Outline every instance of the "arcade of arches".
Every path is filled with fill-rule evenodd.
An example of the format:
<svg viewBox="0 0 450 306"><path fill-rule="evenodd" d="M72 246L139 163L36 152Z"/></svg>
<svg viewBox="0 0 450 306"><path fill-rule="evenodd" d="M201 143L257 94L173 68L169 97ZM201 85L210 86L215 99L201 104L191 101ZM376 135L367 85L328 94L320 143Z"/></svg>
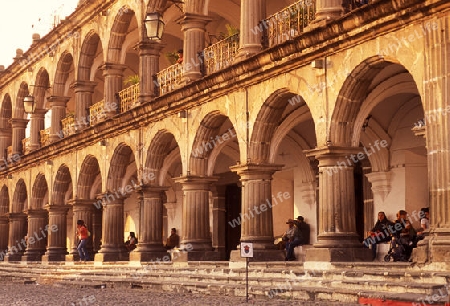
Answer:
<svg viewBox="0 0 450 306"><path fill-rule="evenodd" d="M80 1L77 9L43 39L35 39L27 52L18 51L13 65L0 71L0 151L4 153L0 183L0 250L5 261L77 261L76 221L83 218L92 234L87 248L97 261L148 261L166 254L165 239L175 227L181 238L181 248L189 246L187 260L238 260L239 241L253 242L256 260L285 260L273 242L286 230L286 220L302 215L311 227L311 251L306 252L306 261L365 261L371 255L360 244L366 232L372 227L380 210L392 220L399 209L408 211L415 227L419 227L418 213L422 207L430 207L430 229L413 255L416 262L448 263L450 224L449 196L450 187L449 160L450 56L450 4L445 1L375 1L360 7L345 6L338 0L296 1L227 0L221 1L187 0L181 3L163 0L130 1L110 0L106 1ZM160 12L165 24L162 39L148 39L143 21L148 12ZM289 20L287 32L280 32L280 17L310 11L302 17L307 27ZM124 244L129 232L135 232L139 242L135 251L127 252ZM30 114L24 113L24 96L34 96L36 110ZM175 52L183 48L182 64L173 61Z"/></svg>

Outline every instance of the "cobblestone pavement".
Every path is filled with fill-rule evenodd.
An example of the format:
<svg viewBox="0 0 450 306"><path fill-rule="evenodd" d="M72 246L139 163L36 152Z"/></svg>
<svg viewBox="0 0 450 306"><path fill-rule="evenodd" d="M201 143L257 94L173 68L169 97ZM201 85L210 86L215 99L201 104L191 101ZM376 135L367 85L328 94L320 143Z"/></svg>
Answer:
<svg viewBox="0 0 450 306"><path fill-rule="evenodd" d="M324 302L320 303L282 300L249 300L248 304L246 302L245 297L213 296L189 294L180 294L161 292L156 292L140 289L120 289L108 288L100 289L90 288L80 289L72 286L50 285L30 284L3 282L0 281L0 305L41 306L52 306L56 305L71 306L81 306L112 305L116 306L129 305L137 306L144 305L166 306L177 305L193 305L197 306L210 305L283 305L347 305L349 304Z"/></svg>

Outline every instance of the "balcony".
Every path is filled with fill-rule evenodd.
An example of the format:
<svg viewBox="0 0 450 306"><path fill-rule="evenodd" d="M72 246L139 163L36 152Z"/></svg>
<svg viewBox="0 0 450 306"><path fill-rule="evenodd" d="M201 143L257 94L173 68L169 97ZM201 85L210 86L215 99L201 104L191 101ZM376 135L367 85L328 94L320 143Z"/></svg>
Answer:
<svg viewBox="0 0 450 306"><path fill-rule="evenodd" d="M105 117L105 101L104 99L96 103L89 108L90 116L90 125L92 126L96 124L101 121L101 119Z"/></svg>
<svg viewBox="0 0 450 306"><path fill-rule="evenodd" d="M68 136L76 133L75 124L75 116L74 114L70 114L61 120L62 131L63 135L62 136L66 137Z"/></svg>
<svg viewBox="0 0 450 306"><path fill-rule="evenodd" d="M239 47L239 34L235 34L218 42L204 49L204 54L203 52L205 69L206 74L210 74L217 71L225 68L232 64L235 57L238 51Z"/></svg>
<svg viewBox="0 0 450 306"><path fill-rule="evenodd" d="M29 136L28 138L26 138L22 139L22 148L23 148L22 150L24 155L28 154L30 152L31 140Z"/></svg>
<svg viewBox="0 0 450 306"><path fill-rule="evenodd" d="M130 86L124 89L118 93L118 94L120 98L120 110L121 112L125 112L134 107L138 102L138 100L140 92L139 87L139 83Z"/></svg>
<svg viewBox="0 0 450 306"><path fill-rule="evenodd" d="M315 18L315 1L307 1L301 0L270 16L261 22L265 30L263 41L265 47L271 47L292 39L300 35L303 31Z"/></svg>
<svg viewBox="0 0 450 306"><path fill-rule="evenodd" d="M48 129L40 130L40 140L41 146L44 146L50 142L48 142L49 140L50 132L50 128L46 128Z"/></svg>
<svg viewBox="0 0 450 306"><path fill-rule="evenodd" d="M157 73L155 82L159 89L159 95L163 95L176 89L180 87L181 85L183 69L181 64L175 64L164 69Z"/></svg>

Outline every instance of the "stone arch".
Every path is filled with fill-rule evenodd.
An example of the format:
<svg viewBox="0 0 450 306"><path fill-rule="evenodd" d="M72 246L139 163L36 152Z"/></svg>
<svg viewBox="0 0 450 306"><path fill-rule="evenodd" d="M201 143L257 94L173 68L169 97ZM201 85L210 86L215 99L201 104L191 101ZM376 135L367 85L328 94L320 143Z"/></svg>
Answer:
<svg viewBox="0 0 450 306"><path fill-rule="evenodd" d="M220 111L214 111L207 114L202 120L198 128L193 143L189 163L188 171L193 175L206 175L208 171L208 160L214 150L219 145L226 140L234 138L236 134L229 118L221 113Z"/></svg>
<svg viewBox="0 0 450 306"><path fill-rule="evenodd" d="M16 102L13 109L13 118L15 118L26 119L26 115L24 111L23 101L24 97L29 95L30 94L29 90L28 85L26 82L22 82L20 85L17 95L16 100Z"/></svg>
<svg viewBox="0 0 450 306"><path fill-rule="evenodd" d="M150 0L147 6L147 12L162 12L167 6L167 0Z"/></svg>
<svg viewBox="0 0 450 306"><path fill-rule="evenodd" d="M27 190L26 185L23 179L19 179L16 185L13 196L11 210L12 213L22 213L25 209L25 202L27 198Z"/></svg>
<svg viewBox="0 0 450 306"><path fill-rule="evenodd" d="M54 205L64 205L65 203L66 194L69 190L70 185L72 181L70 171L68 166L64 164L62 164L58 169L55 178L55 180L53 185L52 200L51 204Z"/></svg>
<svg viewBox="0 0 450 306"><path fill-rule="evenodd" d="M32 189L31 199L31 203L29 205L29 209L43 209L45 204L44 201L46 195L47 195L48 191L48 187L46 179L45 180L45 175L41 173L39 173L36 177L36 179Z"/></svg>
<svg viewBox="0 0 450 306"><path fill-rule="evenodd" d="M47 70L43 67L41 67L38 72L36 76L36 82L34 86L33 93L33 97L34 95L36 105L36 109L42 109L44 108L45 98L45 94L46 90L50 88L49 75Z"/></svg>
<svg viewBox="0 0 450 306"><path fill-rule="evenodd" d="M71 53L65 51L61 56L58 62L54 79L53 90L53 95L58 96L65 96L66 83L68 79L70 71L73 66L73 57Z"/></svg>
<svg viewBox="0 0 450 306"><path fill-rule="evenodd" d="M135 15L135 12L127 6L123 6L118 12L116 16L112 26L110 30L110 37L109 42L106 59L107 62L119 63L121 58L122 48L124 42L126 38L127 32L132 19Z"/></svg>
<svg viewBox="0 0 450 306"><path fill-rule="evenodd" d="M160 177L165 175L162 172L163 167L169 156L174 156L171 159L171 164L178 160L181 164L181 157L179 151L179 147L174 135L166 130L159 130L155 136L152 140L148 149L147 154L143 176L143 180L145 184L156 186L159 184L163 185L164 178Z"/></svg>
<svg viewBox="0 0 450 306"><path fill-rule="evenodd" d="M9 209L9 194L8 187L5 185L3 185L0 192L0 216L1 216L8 213Z"/></svg>
<svg viewBox="0 0 450 306"><path fill-rule="evenodd" d="M295 102L293 107L299 107L305 104L304 100L300 96L296 95L285 88L281 88L272 93L263 104L259 111L253 126L253 131L250 139L249 148L249 160L253 163L261 163L268 162L270 158L271 146L272 139L274 138L274 134L283 119L283 114L285 114L292 99L294 96L299 97L300 103ZM296 97L294 101L298 101Z"/></svg>
<svg viewBox="0 0 450 306"><path fill-rule="evenodd" d="M110 166L108 173L107 181L106 186L107 191L111 191L113 192L118 191L121 186L122 188L122 183L128 166L135 161L133 151L130 146L129 146L121 142L116 148L111 159Z"/></svg>
<svg viewBox="0 0 450 306"><path fill-rule="evenodd" d="M368 92L373 96L380 95L386 95L382 92L387 90L386 85L389 84L389 79L402 77L398 75L410 75L406 68L393 61L389 61L377 55L367 59L358 65L347 78L344 82L337 99L331 119L328 138L332 145L339 146L359 145L359 132L358 128L362 127L365 118L362 112L357 123L356 120L360 112L363 102L368 101ZM413 77L409 80L405 80L403 85L407 86L408 90L414 90L413 95L419 95L417 88L411 81ZM379 77L382 71L384 79ZM400 85L397 89L402 90ZM372 96L371 100L376 99ZM393 70L391 74L389 70Z"/></svg>
<svg viewBox="0 0 450 306"><path fill-rule="evenodd" d="M92 30L86 36L84 40L81 48L79 61L78 68L78 75L77 73L78 80L85 81L91 81L91 70L97 51L100 42L100 48L101 46L101 41L99 35Z"/></svg>
<svg viewBox="0 0 450 306"><path fill-rule="evenodd" d="M80 199L90 199L91 189L98 176L101 175L100 167L98 161L96 157L92 155L88 155L84 159L80 169L80 172L78 176L77 190L77 194Z"/></svg>
<svg viewBox="0 0 450 306"><path fill-rule="evenodd" d="M9 94L5 94L3 101L1 105L0 114L0 129L5 130L10 132L11 130L11 124L9 120L12 118L12 103L11 98Z"/></svg>

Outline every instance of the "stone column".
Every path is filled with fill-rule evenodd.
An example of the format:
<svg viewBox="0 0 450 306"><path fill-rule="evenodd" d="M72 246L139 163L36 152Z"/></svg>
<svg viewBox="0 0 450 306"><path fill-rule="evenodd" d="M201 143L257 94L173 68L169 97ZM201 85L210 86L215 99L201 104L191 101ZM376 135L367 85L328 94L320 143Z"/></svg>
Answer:
<svg viewBox="0 0 450 306"><path fill-rule="evenodd" d="M27 126L28 122L28 119L13 118L11 122L12 124L12 155L19 154L17 155L22 155L24 151L22 147L22 141L25 137L25 130Z"/></svg>
<svg viewBox="0 0 450 306"><path fill-rule="evenodd" d="M104 112L105 118L111 117L120 112L121 107L120 100L118 96L118 92L122 90L123 84L123 73L127 66L123 65L114 63L106 63L98 68L103 70L104 82L104 86L105 105Z"/></svg>
<svg viewBox="0 0 450 306"><path fill-rule="evenodd" d="M92 96L97 82L85 81L76 81L70 86L74 89L75 97L75 130L80 131L84 129L89 126L90 122L89 111L89 107L93 105ZM99 102L98 100L94 102Z"/></svg>
<svg viewBox="0 0 450 306"><path fill-rule="evenodd" d="M373 228L373 225L377 219L374 214L375 214L374 209L374 200L373 193L371 188L371 184L368 179L367 175L371 173L371 167L363 167L363 186L364 208L364 235Z"/></svg>
<svg viewBox="0 0 450 306"><path fill-rule="evenodd" d="M317 0L316 2L316 6L315 23L324 22L328 20L334 20L342 16L343 12L342 0Z"/></svg>
<svg viewBox="0 0 450 306"><path fill-rule="evenodd" d="M50 107L52 111L51 116L51 125L50 129L49 142L52 143L61 139L63 134L62 129L61 120L66 117L66 105L70 98L71 97L52 96L47 99Z"/></svg>
<svg viewBox="0 0 450 306"><path fill-rule="evenodd" d="M176 179L176 182L181 184L183 193L182 224L182 234L180 247L193 250L187 253L187 260L199 260L203 261L214 260L219 260L219 252L212 252L212 246L211 233L209 218L209 202L210 184L218 179L211 177L185 176Z"/></svg>
<svg viewBox="0 0 450 306"><path fill-rule="evenodd" d="M3 259L6 261L20 261L24 252L26 248L25 236L27 235L27 216L23 213L9 213L7 215L9 219L9 230L8 247L8 251L7 256Z"/></svg>
<svg viewBox="0 0 450 306"><path fill-rule="evenodd" d="M430 196L429 200L430 222L430 230L425 231L426 238L418 243L418 248L413 250L413 261L433 263L436 269L445 269L449 262L450 246L450 171L450 144L449 140L450 130L450 117L448 113L450 106L450 91L448 90L450 82L450 67L445 63L444 58L448 58L448 47L450 43L450 38L447 34L449 29L447 18L441 17L425 27L424 43L426 47L424 51L425 66L424 79L423 107L425 112L427 157L428 163L428 183Z"/></svg>
<svg viewBox="0 0 450 306"><path fill-rule="evenodd" d="M108 200L104 200L103 209L102 234L102 241L101 248L95 256L95 262L120 261L124 261L129 259L129 255L125 247L124 238L124 199L112 197L111 202L107 195L102 198Z"/></svg>
<svg viewBox="0 0 450 306"><path fill-rule="evenodd" d="M22 257L22 261L41 261L42 257L46 251L47 241L48 232L47 231L46 225L48 225L48 212L42 209L33 210L29 209L27 212L28 216L27 249Z"/></svg>
<svg viewBox="0 0 450 306"><path fill-rule="evenodd" d="M199 52L203 52L205 45L205 37L206 25L211 19L210 17L186 13L181 22L182 31L184 32L183 61L183 81L187 83L194 81L202 77L201 66L203 63L201 59L198 55Z"/></svg>
<svg viewBox="0 0 450 306"><path fill-rule="evenodd" d="M142 189L142 198L140 202L140 235L138 244L136 249L130 253L130 261L150 261L167 256L167 252L163 245L163 205L161 196L161 192L165 191L168 188L160 187L156 187L144 186Z"/></svg>
<svg viewBox="0 0 450 306"><path fill-rule="evenodd" d="M8 159L7 153L7 149L10 144L11 144L12 138L12 129L10 128L0 128L0 163L2 162L3 158L6 160Z"/></svg>
<svg viewBox="0 0 450 306"><path fill-rule="evenodd" d="M5 216L0 216L0 252L4 252L5 256L7 252L4 251L8 249L9 228L9 220L6 214ZM0 260L1 262L4 258L4 254L0 255Z"/></svg>
<svg viewBox="0 0 450 306"><path fill-rule="evenodd" d="M213 194L212 223L213 228L212 233L212 244L213 248L219 252L221 260L225 260L226 256L226 240L225 242L226 234L226 229L223 224L226 224L226 211L225 194L226 186L216 186L216 190Z"/></svg>
<svg viewBox="0 0 450 306"><path fill-rule="evenodd" d="M306 261L321 261L325 262L346 261L372 261L370 249L363 249L363 245L359 242L359 238L356 229L355 202L354 177L354 171L353 167L356 156L360 151L360 148L353 148L331 147L331 146L308 151L306 156L314 156L319 162L319 194L318 239L313 248L307 250Z"/></svg>
<svg viewBox="0 0 450 306"><path fill-rule="evenodd" d="M77 231L77 221L82 220L84 221L89 231L91 231L92 227L93 210L95 209L94 202L95 204L96 200L84 199L72 199L66 203L73 206L73 217L72 221L73 233L72 246L69 255L66 255L66 261L79 261L79 255L77 249L78 242ZM88 239L87 244L87 250L89 254L90 258L93 258L93 250L92 239Z"/></svg>
<svg viewBox="0 0 450 306"><path fill-rule="evenodd" d="M31 126L30 129L30 142L29 151L38 150L41 146L41 144L40 131L45 129L45 113L48 111L44 109L36 109L34 113L31 114L30 119Z"/></svg>
<svg viewBox="0 0 450 306"><path fill-rule="evenodd" d="M159 59L161 50L164 46L160 42L152 41L143 41L138 44L139 54L140 59L139 66L139 73L140 79L139 88L140 92L139 97L139 103L142 104L151 100L156 96L157 96L157 92L155 92L155 86L158 86L153 81L153 76L159 72Z"/></svg>
<svg viewBox="0 0 450 306"><path fill-rule="evenodd" d="M238 58L245 58L261 51L262 49L262 35L263 33L259 31L260 27L260 22L266 18L266 0L241 0L240 27L240 50L239 48Z"/></svg>
<svg viewBox="0 0 450 306"><path fill-rule="evenodd" d="M67 254L68 254L67 249L66 241L67 233L67 213L70 208L66 205L46 205L49 215L48 231L48 243L47 250L45 254L42 258L42 262L59 261L64 261Z"/></svg>
<svg viewBox="0 0 450 306"><path fill-rule="evenodd" d="M273 224L273 217L272 208L275 203L273 203L271 185L272 177L275 172L281 170L282 165L262 164L249 164L230 167L230 169L238 174L242 183L242 212L240 217L241 221L241 242L253 242L254 254L253 260L257 261L284 260L285 256L281 250L277 250L274 243ZM231 252L230 260L240 260L240 250Z"/></svg>

